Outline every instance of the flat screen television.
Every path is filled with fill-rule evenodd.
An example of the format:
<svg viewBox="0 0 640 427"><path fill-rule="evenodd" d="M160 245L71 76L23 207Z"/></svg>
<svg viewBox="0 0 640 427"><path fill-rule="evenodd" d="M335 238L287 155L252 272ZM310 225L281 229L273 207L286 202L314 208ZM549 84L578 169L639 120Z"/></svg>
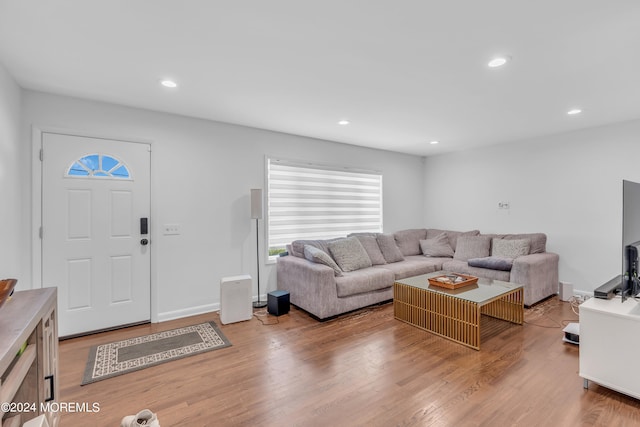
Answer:
<svg viewBox="0 0 640 427"><path fill-rule="evenodd" d="M638 276L638 267L639 261L638 257L640 248L640 241L625 246L624 263L624 268L621 288L620 291L623 303L628 297L636 297L640 291L640 284Z"/></svg>
<svg viewBox="0 0 640 427"><path fill-rule="evenodd" d="M622 258L622 280L620 291L623 303L628 297L635 297L640 291L640 284L638 276L640 241L640 183L623 180L623 232L622 247L623 251Z"/></svg>

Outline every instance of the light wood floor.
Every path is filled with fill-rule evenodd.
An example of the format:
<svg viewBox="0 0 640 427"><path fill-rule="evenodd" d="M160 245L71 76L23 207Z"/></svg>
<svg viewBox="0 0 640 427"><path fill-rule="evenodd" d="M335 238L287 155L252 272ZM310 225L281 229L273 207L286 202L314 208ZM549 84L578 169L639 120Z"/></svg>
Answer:
<svg viewBox="0 0 640 427"><path fill-rule="evenodd" d="M561 327L576 318L568 304L553 298L525 311L525 324L521 326L484 318L481 351L475 351L393 319L392 304L366 309L323 323L314 320L306 313L293 307L289 314L278 318L262 316L248 321L222 326L216 313L68 340L60 342L60 366L61 402L99 402L100 413L67 413L62 416L62 426L118 426L123 416L148 408L158 413L162 427L189 426L419 426L633 426L640 425L640 401L593 384L586 391L578 374L578 347L561 342ZM94 345L187 325L213 319L232 343L231 347L194 356L80 387L89 348Z"/></svg>

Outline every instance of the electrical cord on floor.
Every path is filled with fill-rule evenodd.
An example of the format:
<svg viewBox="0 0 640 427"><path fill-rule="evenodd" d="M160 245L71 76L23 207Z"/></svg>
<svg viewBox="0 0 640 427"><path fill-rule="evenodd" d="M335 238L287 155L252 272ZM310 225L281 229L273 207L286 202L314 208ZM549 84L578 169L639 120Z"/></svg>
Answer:
<svg viewBox="0 0 640 427"><path fill-rule="evenodd" d="M547 325L525 321L524 319L524 323L537 327L553 329L564 328L570 323L578 322L577 320L569 319L564 319L560 321L551 318L546 314L553 300L551 300L538 306L531 307L527 312L547 319L553 323L553 325ZM579 317L578 305L585 301L585 297L579 296L574 296L569 300L573 312Z"/></svg>
<svg viewBox="0 0 640 427"><path fill-rule="evenodd" d="M262 325L268 326L269 325L279 324L279 320L277 316L272 316L275 318L275 322L264 323L266 322L260 317L268 317L266 318L272 317L268 314L267 310L258 310L260 311L255 311L253 314L256 318L258 320L262 323Z"/></svg>
<svg viewBox="0 0 640 427"><path fill-rule="evenodd" d="M577 315L579 316L579 305L585 302L589 297L581 295L575 295L571 297L570 297L568 301L570 303L572 311Z"/></svg>
<svg viewBox="0 0 640 427"><path fill-rule="evenodd" d="M524 321L523 323L534 326L543 328L556 329L560 328L563 326L558 322L553 319L549 318L547 319L551 321L555 324L551 326L538 324L536 323L529 322L525 320Z"/></svg>

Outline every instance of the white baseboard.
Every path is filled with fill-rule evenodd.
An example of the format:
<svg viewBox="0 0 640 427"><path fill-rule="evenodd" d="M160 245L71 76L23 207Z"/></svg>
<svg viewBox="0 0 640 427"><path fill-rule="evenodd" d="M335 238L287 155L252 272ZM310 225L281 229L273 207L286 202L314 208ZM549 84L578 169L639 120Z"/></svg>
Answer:
<svg viewBox="0 0 640 427"><path fill-rule="evenodd" d="M208 304L184 309L161 313L158 314L158 322L162 322L197 315L217 311L221 308L219 303L215 303L213 304Z"/></svg>
<svg viewBox="0 0 640 427"><path fill-rule="evenodd" d="M173 320L191 316L203 314L220 310L220 303L208 304L184 309L161 313L158 314L158 322L161 322ZM261 295L261 301L266 302L267 300L267 294ZM253 296L253 301L257 301L257 296Z"/></svg>

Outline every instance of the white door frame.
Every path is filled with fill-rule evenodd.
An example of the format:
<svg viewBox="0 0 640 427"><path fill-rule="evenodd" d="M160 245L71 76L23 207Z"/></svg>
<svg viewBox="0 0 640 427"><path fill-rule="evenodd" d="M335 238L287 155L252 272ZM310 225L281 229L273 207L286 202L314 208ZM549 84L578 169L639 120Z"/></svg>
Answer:
<svg viewBox="0 0 640 427"><path fill-rule="evenodd" d="M32 257L31 261L32 269L32 289L42 288L42 240L39 235L42 224L42 163L40 159L42 144L43 133L50 133L112 140L130 143L140 143L149 144L153 153L153 141L117 136L100 134L53 127L34 126L32 128L32 150L31 154L32 164L32 224L31 228L32 248ZM151 257L150 262L151 266L150 277L150 294L151 322L158 323L158 311L157 272L155 268L157 257L157 252L154 248L154 242L158 242L159 229L156 225L154 186L154 180L153 155L151 161L150 198L151 202L150 211L150 223L149 232L151 243L150 247Z"/></svg>

